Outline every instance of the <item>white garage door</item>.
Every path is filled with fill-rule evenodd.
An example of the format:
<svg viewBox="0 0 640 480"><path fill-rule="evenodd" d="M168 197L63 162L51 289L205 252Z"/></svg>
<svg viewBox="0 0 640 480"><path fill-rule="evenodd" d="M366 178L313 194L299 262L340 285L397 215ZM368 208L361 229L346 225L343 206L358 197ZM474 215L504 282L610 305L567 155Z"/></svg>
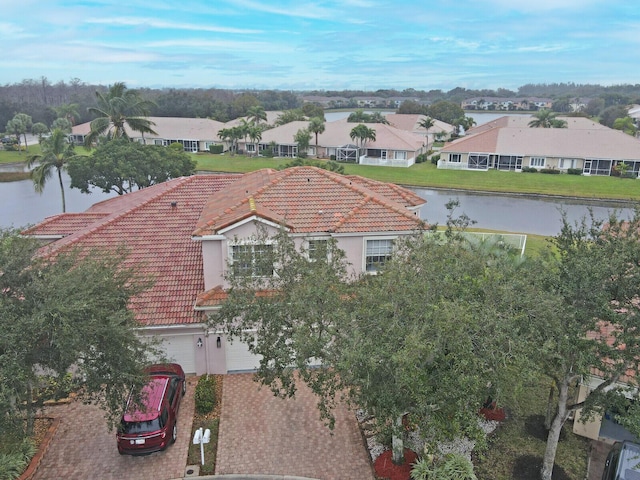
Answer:
<svg viewBox="0 0 640 480"><path fill-rule="evenodd" d="M180 364L185 372L186 373L196 373L193 340L193 335L175 335L173 336L162 336L163 342L162 344L168 358L173 362Z"/></svg>
<svg viewBox="0 0 640 480"><path fill-rule="evenodd" d="M252 371L258 369L260 357L250 352L246 343L242 342L238 339L235 339L232 343L227 339L225 347L226 359L227 372Z"/></svg>

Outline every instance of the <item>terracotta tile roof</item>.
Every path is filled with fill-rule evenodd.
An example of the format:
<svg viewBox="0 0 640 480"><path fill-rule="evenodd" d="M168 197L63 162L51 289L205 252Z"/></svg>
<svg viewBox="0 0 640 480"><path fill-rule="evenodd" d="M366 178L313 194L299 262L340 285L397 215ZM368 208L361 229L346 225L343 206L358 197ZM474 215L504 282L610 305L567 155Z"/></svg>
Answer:
<svg viewBox="0 0 640 480"><path fill-rule="evenodd" d="M31 235L43 238L51 237L64 237L87 228L92 224L101 220L109 214L106 213L76 213L60 214L48 217L36 226L23 231L22 234L27 235Z"/></svg>
<svg viewBox="0 0 640 480"><path fill-rule="evenodd" d="M155 280L153 287L133 300L132 307L138 320L147 326L196 323L202 320L201 313L193 310L194 299L204 288L201 243L191 240L191 233L205 203L211 194L222 189L237 179L238 175L195 175L174 180L96 204L84 214L90 216L94 210L102 213L102 218L94 217L94 222L44 247L44 252L51 253L70 247L109 248L124 245L132 252L127 263L136 267L142 274ZM79 214L63 214L46 221L26 231L29 235L55 234L64 235L69 223L63 218ZM56 232L54 225L61 227Z"/></svg>
<svg viewBox="0 0 640 480"><path fill-rule="evenodd" d="M280 171L265 169L246 174L226 189L211 196L204 209L195 229L194 236L204 236L218 234L227 227L254 215L283 225L295 233L321 233L412 231L423 225L417 213L407 209L423 204L424 200L402 187L389 185L355 176L347 177L315 167L295 167Z"/></svg>

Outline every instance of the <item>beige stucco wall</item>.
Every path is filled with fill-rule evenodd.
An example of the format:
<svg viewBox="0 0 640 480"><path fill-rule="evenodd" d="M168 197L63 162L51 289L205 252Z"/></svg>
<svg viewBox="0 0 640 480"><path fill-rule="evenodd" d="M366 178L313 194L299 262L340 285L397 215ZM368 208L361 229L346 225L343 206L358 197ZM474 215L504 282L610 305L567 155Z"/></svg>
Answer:
<svg viewBox="0 0 640 480"><path fill-rule="evenodd" d="M585 422L581 421L581 410L576 410L573 427L573 432L578 435L595 440L599 439L599 433L601 426L602 418L602 414L597 414L591 419ZM590 392L589 388L585 385L580 385L578 392L577 402L581 402L587 397Z"/></svg>

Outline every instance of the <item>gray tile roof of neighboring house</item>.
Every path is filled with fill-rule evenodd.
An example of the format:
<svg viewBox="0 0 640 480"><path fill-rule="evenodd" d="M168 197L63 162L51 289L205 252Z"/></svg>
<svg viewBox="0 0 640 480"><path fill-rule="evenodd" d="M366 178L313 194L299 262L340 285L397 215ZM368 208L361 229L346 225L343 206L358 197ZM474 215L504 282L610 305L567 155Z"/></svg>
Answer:
<svg viewBox="0 0 640 480"><path fill-rule="evenodd" d="M492 153L508 155L538 156L570 158L580 158L630 160L640 160L640 140L619 131L606 128L587 129L583 128L518 128L504 127L495 128L473 135L463 137L446 145L440 151L444 153Z"/></svg>
<svg viewBox="0 0 640 480"><path fill-rule="evenodd" d="M393 150L414 152L420 149L425 142L424 136L383 124L365 124L376 132L376 140L366 142L366 148L381 148ZM338 147L355 143L350 137L350 132L357 124L340 120L325 123L325 131L318 136L318 145L322 147ZM260 143L267 144L273 141L279 144L295 144L294 137L298 130L308 128L309 122L305 121L295 121L263 132ZM311 146L315 146L315 134L312 133Z"/></svg>
<svg viewBox="0 0 640 480"><path fill-rule="evenodd" d="M224 128L224 123L205 118L160 117L146 117L155 124L151 128L158 134L144 134L145 138L150 139L154 138L176 140L204 140L219 141L218 133L220 129ZM77 135L87 135L90 131L90 122L89 122L72 127L72 134ZM128 131L129 136L136 138L141 136L141 133Z"/></svg>

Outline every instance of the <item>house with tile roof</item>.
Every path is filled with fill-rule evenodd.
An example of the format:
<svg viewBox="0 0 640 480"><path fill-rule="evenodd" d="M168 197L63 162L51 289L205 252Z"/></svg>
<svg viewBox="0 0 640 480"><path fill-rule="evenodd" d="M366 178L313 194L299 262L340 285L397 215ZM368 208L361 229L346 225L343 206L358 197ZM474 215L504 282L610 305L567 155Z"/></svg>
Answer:
<svg viewBox="0 0 640 480"><path fill-rule="evenodd" d="M439 137L448 138L455 132L456 128L452 125L436 119L432 119L434 125L427 130L419 123L428 117L420 114L389 114L385 116L391 126L421 135L427 138L429 144L433 144L434 140Z"/></svg>
<svg viewBox="0 0 640 480"><path fill-rule="evenodd" d="M640 170L640 140L617 130L613 130L588 119L579 117L559 117L567 122L567 128L530 128L527 123L534 117L515 116L504 117L472 129L463 137L445 145L440 151L441 158L438 163L438 168L451 169L485 171L490 169L520 171L525 167L540 169L556 169L564 173L571 169L580 169L583 175L610 175L615 172L615 167L622 163L628 165L630 172L637 177Z"/></svg>
<svg viewBox="0 0 640 480"><path fill-rule="evenodd" d="M308 152L310 156L321 158L334 158L340 161L357 163L366 165L408 167L414 164L417 156L426 151L426 140L424 135L405 130L384 124L366 124L375 131L376 138L367 142L363 145L354 145L354 141L350 136L350 132L358 123L350 123L344 119L325 123L325 131L319 134L317 148L315 135L312 135ZM268 148L273 147L275 157L296 158L300 151L294 137L299 130L307 129L310 123L306 121L294 121L263 132L261 140L257 144L243 139L239 141L240 148L248 152L261 152Z"/></svg>
<svg viewBox="0 0 640 480"><path fill-rule="evenodd" d="M242 268L254 274L267 275L273 272L255 271L253 262L246 263L247 254L256 259L269 247L268 242L256 243L258 229L265 230L269 239L283 228L299 244L311 250L332 238L344 250L355 274L366 272L373 273L391 255L394 239L414 233L424 227L419 212L424 200L405 188L356 176L345 176L313 167L296 167L280 171L265 169L241 175L223 175L207 174L180 178L97 203L83 213L66 213L50 217L22 233L46 242L41 251L44 256L75 247L107 249L125 246L130 253L126 263L153 280L153 285L131 301L131 307L140 325L140 335L160 337L168 357L178 361L188 373L222 373L254 369L259 361L244 343L231 341L221 332L206 330L206 315L217 308L226 295L225 273L231 268Z"/></svg>
<svg viewBox="0 0 640 480"><path fill-rule="evenodd" d="M224 143L218 136L220 130L225 128L225 124L212 119L204 118L158 117L147 117L152 123L152 129L157 133L153 134L148 133L144 134L126 129L130 138L144 144L167 146L173 143L181 143L186 152L209 151L209 146ZM73 126L69 139L77 144L83 144L85 138L90 132L90 122Z"/></svg>

